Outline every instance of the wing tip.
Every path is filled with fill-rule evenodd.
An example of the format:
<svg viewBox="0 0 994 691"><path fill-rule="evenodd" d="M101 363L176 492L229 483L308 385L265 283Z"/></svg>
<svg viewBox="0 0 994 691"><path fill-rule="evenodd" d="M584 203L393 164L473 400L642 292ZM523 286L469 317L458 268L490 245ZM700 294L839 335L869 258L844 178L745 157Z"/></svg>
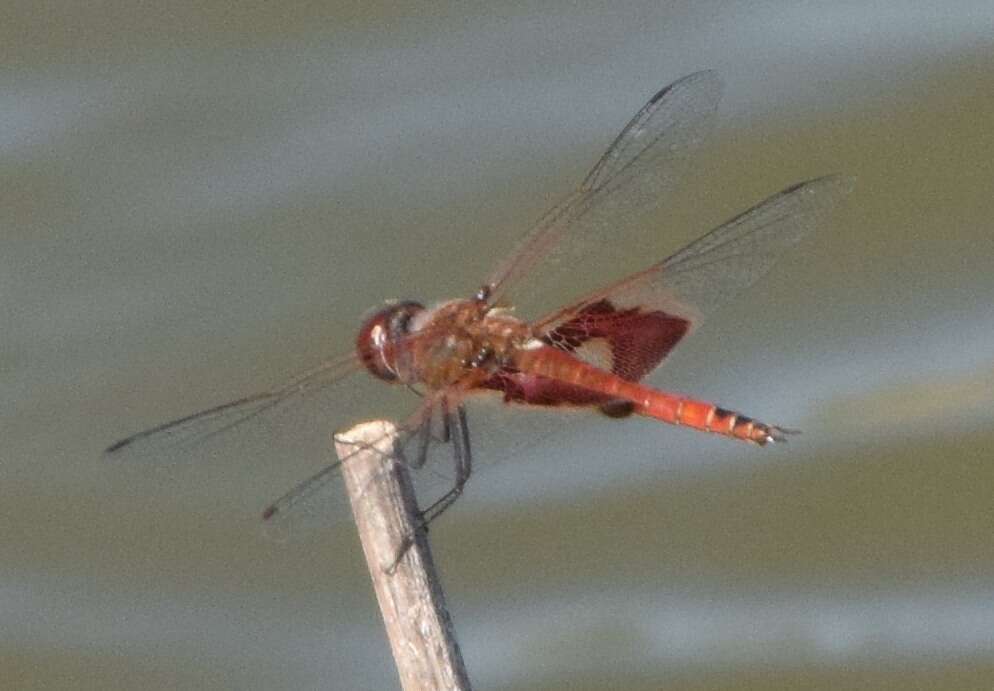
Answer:
<svg viewBox="0 0 994 691"><path fill-rule="evenodd" d="M851 193L855 187L856 181L856 176L844 173L833 173L806 180L796 183L783 190L784 195L802 188L833 188L842 196Z"/></svg>
<svg viewBox="0 0 994 691"><path fill-rule="evenodd" d="M114 456L116 453L132 444L135 438L133 437L127 437L129 438L122 439L112 444L105 449L103 453L104 456Z"/></svg>
<svg viewBox="0 0 994 691"><path fill-rule="evenodd" d="M649 100L647 105L651 106L656 104L673 91L690 86L695 86L701 83L710 83L711 88L716 92L720 93L724 86L723 81L717 71L713 69L705 69L686 75L659 89Z"/></svg>

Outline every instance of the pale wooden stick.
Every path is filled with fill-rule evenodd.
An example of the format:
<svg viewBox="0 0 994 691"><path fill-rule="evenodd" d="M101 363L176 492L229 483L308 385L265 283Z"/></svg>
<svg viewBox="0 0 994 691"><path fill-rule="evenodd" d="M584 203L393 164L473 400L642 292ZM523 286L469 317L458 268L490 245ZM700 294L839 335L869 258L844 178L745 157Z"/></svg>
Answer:
<svg viewBox="0 0 994 691"><path fill-rule="evenodd" d="M363 548L403 689L407 691L468 690L470 685L428 546L406 464L395 457L396 426L386 421L373 421L358 425L334 438L337 455L344 460L343 473Z"/></svg>

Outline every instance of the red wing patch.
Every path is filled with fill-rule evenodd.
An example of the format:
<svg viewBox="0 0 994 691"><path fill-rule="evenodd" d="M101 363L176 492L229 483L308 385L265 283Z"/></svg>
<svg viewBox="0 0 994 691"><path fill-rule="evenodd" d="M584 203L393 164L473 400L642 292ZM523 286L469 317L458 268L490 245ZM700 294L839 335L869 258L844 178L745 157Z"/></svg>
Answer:
<svg viewBox="0 0 994 691"><path fill-rule="evenodd" d="M570 319L554 327L541 339L548 344L587 360L598 360L596 349L607 350L606 363L614 374L630 381L640 380L655 368L690 330L691 323L688 319L657 310L644 312L638 307L618 309L606 298L585 306ZM584 351L595 350L591 356Z"/></svg>

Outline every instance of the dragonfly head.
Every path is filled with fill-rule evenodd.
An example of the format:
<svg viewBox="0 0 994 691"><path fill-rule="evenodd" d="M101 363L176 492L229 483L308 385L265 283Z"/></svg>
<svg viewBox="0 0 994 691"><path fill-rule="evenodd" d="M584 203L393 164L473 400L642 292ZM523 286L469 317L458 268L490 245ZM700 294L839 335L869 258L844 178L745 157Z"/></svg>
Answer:
<svg viewBox="0 0 994 691"><path fill-rule="evenodd" d="M421 304L411 301L404 301L391 304L375 313L365 321L359 332L356 341L357 353L368 371L378 378L388 381L395 381L408 378L407 368L397 359L403 349L401 345L405 337L411 335L412 318L425 309Z"/></svg>

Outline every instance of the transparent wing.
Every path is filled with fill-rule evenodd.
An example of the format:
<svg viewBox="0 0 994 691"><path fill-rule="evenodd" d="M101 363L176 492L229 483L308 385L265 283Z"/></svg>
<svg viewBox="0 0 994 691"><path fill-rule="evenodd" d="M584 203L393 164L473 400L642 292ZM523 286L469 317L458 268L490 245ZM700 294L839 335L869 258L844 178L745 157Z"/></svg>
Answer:
<svg viewBox="0 0 994 691"><path fill-rule="evenodd" d="M304 450L306 457L323 458L327 456L327 430L337 422L327 419L328 411L354 407L350 391L335 386L363 367L354 353L331 359L275 388L257 393L164 423L116 442L104 452L109 458L158 463L206 456L221 450L284 455ZM332 524L349 516L349 505L338 468L346 458L328 465L293 487L265 509L263 515L269 536L279 540L290 536L294 530L317 524ZM405 442L413 433L417 420L413 418L399 430L399 438ZM215 438L219 444L209 444Z"/></svg>
<svg viewBox="0 0 994 691"><path fill-rule="evenodd" d="M275 388L257 393L155 426L118 441L105 450L105 454L112 457L154 457L174 448L191 448L215 436L232 430L254 419L272 415L284 408L328 388L361 367L356 355L350 354L329 360Z"/></svg>
<svg viewBox="0 0 994 691"><path fill-rule="evenodd" d="M536 322L536 327L552 343L598 364L609 363L620 375L637 380L659 365L677 342L715 308L738 295L768 272L780 255L822 225L851 187L851 179L835 175L806 181L787 188L694 241L665 260L593 294Z"/></svg>
<svg viewBox="0 0 994 691"><path fill-rule="evenodd" d="M487 283L494 301L505 299L518 307L531 303L540 308L543 299L562 303L563 290L576 294L591 287L585 284L589 276L597 274L603 281L605 268L621 265L613 259L629 250L632 238L625 235L639 228L638 217L663 205L667 193L676 188L684 168L711 128L722 89L721 80L714 71L702 71L682 78L658 92L629 122L591 171L577 191L542 217L507 261L500 266Z"/></svg>
<svg viewBox="0 0 994 691"><path fill-rule="evenodd" d="M396 428L393 458L408 463L420 506L425 509L452 488L454 480L452 465L454 451L447 431L433 429L433 420L439 421L446 393L440 392L424 398L417 410ZM350 454L341 457L295 485L265 508L262 515L269 536L281 541L308 530L315 525L333 522L349 515L345 509L348 505L340 467L367 447L378 448L382 446L382 436Z"/></svg>
<svg viewBox="0 0 994 691"><path fill-rule="evenodd" d="M357 449L354 453L337 459L295 485L265 508L261 517L269 523L269 534L279 539L290 536L293 531L317 518L323 518L328 504L334 503L343 504L342 500L345 496L342 485L341 466L363 449ZM404 447L417 435L422 425L430 415L434 401L425 401L409 419L396 427L397 458L404 458ZM377 449L381 444L382 438L370 441L369 446Z"/></svg>

